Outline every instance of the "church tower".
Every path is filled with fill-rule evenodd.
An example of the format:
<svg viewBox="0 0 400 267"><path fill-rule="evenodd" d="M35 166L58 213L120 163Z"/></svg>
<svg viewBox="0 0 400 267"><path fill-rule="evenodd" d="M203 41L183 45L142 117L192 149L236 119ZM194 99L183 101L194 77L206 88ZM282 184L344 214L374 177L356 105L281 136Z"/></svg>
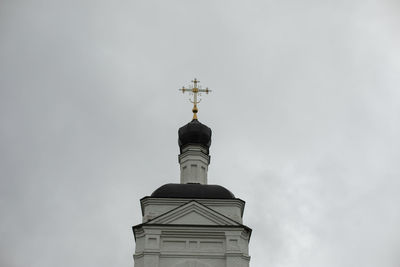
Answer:
<svg viewBox="0 0 400 267"><path fill-rule="evenodd" d="M245 204L243 200L235 197L229 190L222 186L208 184L207 172L210 161L211 129L198 121L197 116L198 93L211 91L207 89L201 89L196 78L189 89L185 88L180 89L183 93L187 91L193 94L193 120L179 129L178 134L180 174L180 183L171 183L163 185L157 189L149 196L144 197L140 201L143 218L142 223L132 227L136 243L136 247L134 255L135 267L248 267L250 259L248 248L251 233L251 229L241 223Z"/></svg>

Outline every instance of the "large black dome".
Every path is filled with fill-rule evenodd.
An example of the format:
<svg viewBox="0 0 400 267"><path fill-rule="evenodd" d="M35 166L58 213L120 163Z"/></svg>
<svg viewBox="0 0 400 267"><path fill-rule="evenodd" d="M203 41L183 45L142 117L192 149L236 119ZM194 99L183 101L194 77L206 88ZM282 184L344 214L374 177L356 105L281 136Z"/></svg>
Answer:
<svg viewBox="0 0 400 267"><path fill-rule="evenodd" d="M209 149L209 148L211 144L211 138L212 132L210 128L203 124L198 121L197 119L193 119L192 121L179 129L178 133L179 137L178 141L181 151L184 146L191 144L199 144Z"/></svg>
<svg viewBox="0 0 400 267"><path fill-rule="evenodd" d="M169 183L171 184L166 184L162 186L157 189L152 193L151 197L158 198L180 198L203 199L233 199L236 197L229 190L221 186L217 185L188 184L177 184Z"/></svg>

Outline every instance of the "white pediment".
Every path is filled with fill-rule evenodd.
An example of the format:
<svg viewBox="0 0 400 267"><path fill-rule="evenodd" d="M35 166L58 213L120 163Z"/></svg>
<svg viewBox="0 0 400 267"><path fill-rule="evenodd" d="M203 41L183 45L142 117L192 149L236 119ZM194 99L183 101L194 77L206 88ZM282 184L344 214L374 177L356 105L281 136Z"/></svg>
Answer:
<svg viewBox="0 0 400 267"><path fill-rule="evenodd" d="M199 203L195 201L191 201L179 207L161 215L148 222L148 224L163 224L202 225L240 225L239 223Z"/></svg>

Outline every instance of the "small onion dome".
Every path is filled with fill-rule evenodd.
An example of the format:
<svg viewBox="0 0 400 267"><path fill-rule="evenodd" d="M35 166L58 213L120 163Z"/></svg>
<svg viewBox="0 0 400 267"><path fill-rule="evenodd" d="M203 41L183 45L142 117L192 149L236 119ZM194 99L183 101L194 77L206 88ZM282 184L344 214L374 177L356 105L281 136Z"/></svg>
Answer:
<svg viewBox="0 0 400 267"><path fill-rule="evenodd" d="M151 197L156 198L178 198L201 199L235 199L235 196L227 189L222 186L216 185L205 185L192 183L186 184L178 184L170 183L162 186L157 189L152 193Z"/></svg>
<svg viewBox="0 0 400 267"><path fill-rule="evenodd" d="M192 121L179 129L178 133L179 137L178 142L181 151L183 147L190 144L199 144L209 149L209 148L211 144L211 138L212 132L210 128L205 125L201 123L196 119L193 119Z"/></svg>

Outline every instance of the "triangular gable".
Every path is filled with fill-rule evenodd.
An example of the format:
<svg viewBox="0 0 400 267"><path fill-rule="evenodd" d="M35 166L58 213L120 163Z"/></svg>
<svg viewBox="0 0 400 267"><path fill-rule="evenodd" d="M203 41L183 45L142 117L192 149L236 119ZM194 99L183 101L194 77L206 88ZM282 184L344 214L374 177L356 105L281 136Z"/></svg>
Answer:
<svg viewBox="0 0 400 267"><path fill-rule="evenodd" d="M199 203L195 201L191 201L183 205L168 212L157 217L152 220L147 222L147 224L172 224L205 225L240 225L239 223Z"/></svg>

